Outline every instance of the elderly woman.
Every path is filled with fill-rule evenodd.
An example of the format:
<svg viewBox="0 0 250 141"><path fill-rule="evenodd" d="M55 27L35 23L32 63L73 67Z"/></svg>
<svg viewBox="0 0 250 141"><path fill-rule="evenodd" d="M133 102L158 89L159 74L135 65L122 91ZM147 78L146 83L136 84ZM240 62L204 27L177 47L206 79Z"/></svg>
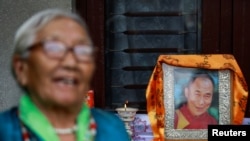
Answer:
<svg viewBox="0 0 250 141"><path fill-rule="evenodd" d="M89 89L92 76L95 68L94 57L94 48L85 23L78 15L59 10L50 9L40 12L33 16L20 27L16 33L14 42L15 48L13 56L13 71L18 82L24 91L18 106L10 109L0 114L0 141L28 141L32 140L53 141L116 141L128 141L129 138L122 121L117 116L99 109L90 109L83 101Z"/></svg>

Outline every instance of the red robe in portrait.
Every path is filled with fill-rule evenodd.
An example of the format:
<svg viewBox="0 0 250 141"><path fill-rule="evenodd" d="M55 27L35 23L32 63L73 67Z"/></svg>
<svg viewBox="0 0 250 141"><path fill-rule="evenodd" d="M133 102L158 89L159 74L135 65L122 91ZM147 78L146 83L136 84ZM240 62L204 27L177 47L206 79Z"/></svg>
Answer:
<svg viewBox="0 0 250 141"><path fill-rule="evenodd" d="M199 116L193 116L187 107L187 105L183 105L179 110L176 110L174 120L174 125L175 129L207 129L207 126L210 125L214 124L218 124L215 118L211 116L208 112L206 112Z"/></svg>

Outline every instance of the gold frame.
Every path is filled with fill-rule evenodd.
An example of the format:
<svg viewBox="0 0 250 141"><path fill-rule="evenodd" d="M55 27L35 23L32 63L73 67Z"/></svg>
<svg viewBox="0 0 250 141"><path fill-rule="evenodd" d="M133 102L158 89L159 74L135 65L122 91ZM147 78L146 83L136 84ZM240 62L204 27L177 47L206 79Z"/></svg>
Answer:
<svg viewBox="0 0 250 141"><path fill-rule="evenodd" d="M174 104L174 74L175 68L181 68L179 67L173 66L166 64L163 63L162 67L163 71L163 91L164 95L163 100L164 98L165 116L165 131L164 129L165 138L168 139L180 140L187 139L196 139L200 140L203 139L207 139L207 133L208 133L207 129L174 129L174 111L175 113ZM231 106L232 100L230 99L234 96L231 95L232 89L231 80L232 78L230 70L218 70L219 83L218 87L219 97L219 125L223 125L230 124L231 122L232 113L231 108L232 110L232 104Z"/></svg>

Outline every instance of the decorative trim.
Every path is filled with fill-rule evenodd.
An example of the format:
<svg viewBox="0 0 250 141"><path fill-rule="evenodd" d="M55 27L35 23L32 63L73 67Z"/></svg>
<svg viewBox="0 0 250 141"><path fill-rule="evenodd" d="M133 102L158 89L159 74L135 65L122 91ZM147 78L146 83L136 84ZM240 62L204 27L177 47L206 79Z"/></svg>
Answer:
<svg viewBox="0 0 250 141"><path fill-rule="evenodd" d="M174 106L174 72L176 68L182 68L168 65L167 64L163 64L163 74L164 100L165 114L166 112L165 121L165 128L164 132L166 140L167 139L207 139L207 129L174 129L174 115L175 111ZM219 97L219 124L230 124L231 122L231 110L228 109L232 109L231 106L231 75L229 70L218 70L219 86L218 85Z"/></svg>

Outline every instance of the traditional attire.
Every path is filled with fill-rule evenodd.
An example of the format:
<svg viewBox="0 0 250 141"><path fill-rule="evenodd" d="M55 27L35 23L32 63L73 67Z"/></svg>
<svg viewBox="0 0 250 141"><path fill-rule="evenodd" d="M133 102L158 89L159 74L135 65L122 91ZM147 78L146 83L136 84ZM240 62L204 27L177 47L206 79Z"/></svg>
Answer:
<svg viewBox="0 0 250 141"><path fill-rule="evenodd" d="M31 100L29 96L26 93L21 99L19 106L6 111L0 114L0 141L60 141L54 129L48 120L43 114L36 106ZM119 118L119 117L110 113L101 110L95 109L89 109L89 106L83 105L82 109L77 118L76 123L77 121L76 139L78 141L117 141L118 138L121 141L129 141L129 137L127 133L123 122Z"/></svg>
<svg viewBox="0 0 250 141"><path fill-rule="evenodd" d="M217 124L219 124L218 123L214 117L212 116L207 112L204 113L198 116L193 116L188 108L186 104L179 108L181 109L176 110L174 120L174 125L175 129L207 129L208 125Z"/></svg>

